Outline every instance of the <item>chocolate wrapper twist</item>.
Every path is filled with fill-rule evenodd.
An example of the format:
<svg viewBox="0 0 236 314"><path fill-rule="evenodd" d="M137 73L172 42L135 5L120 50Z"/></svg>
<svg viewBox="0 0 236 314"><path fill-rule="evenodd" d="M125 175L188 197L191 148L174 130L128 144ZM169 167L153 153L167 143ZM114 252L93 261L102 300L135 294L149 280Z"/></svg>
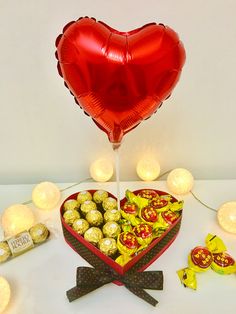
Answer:
<svg viewBox="0 0 236 314"><path fill-rule="evenodd" d="M91 292L104 285L114 281L118 281L123 283L127 289L150 304L154 306L159 302L143 289L163 290L163 272L161 271L130 272L124 275L120 275L112 270L101 271L97 269L90 267L78 267L77 270L76 283L75 287L67 291L67 296L70 302L71 302Z"/></svg>

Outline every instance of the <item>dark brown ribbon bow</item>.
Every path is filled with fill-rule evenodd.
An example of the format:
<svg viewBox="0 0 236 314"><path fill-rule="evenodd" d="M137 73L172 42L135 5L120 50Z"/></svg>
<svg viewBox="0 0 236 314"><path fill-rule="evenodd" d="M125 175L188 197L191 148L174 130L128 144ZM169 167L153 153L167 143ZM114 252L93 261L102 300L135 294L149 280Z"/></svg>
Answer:
<svg viewBox="0 0 236 314"><path fill-rule="evenodd" d="M77 270L76 286L73 288L67 291L67 296L70 302L71 302L89 293L106 284L114 281L118 281L123 283L127 289L150 304L154 306L159 302L143 289L163 290L163 272L161 271L130 272L120 275L113 270L101 271L97 269L89 267L78 267Z"/></svg>

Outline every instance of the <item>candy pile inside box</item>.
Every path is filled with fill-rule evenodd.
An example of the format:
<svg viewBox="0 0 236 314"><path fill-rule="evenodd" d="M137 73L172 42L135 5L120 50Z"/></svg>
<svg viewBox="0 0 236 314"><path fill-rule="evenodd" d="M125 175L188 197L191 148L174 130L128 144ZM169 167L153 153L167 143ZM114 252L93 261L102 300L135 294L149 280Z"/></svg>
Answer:
<svg viewBox="0 0 236 314"><path fill-rule="evenodd" d="M126 190L126 197L120 203L120 210L117 209L117 201L115 197L107 191L101 190L91 190L78 192L68 197L63 203L61 207L61 218L65 239L70 246L79 254L95 267L107 265L112 268L120 274L123 274L129 270L142 271L163 253L174 240L180 227L183 201L178 201L171 195L161 191L148 189L133 191Z"/></svg>

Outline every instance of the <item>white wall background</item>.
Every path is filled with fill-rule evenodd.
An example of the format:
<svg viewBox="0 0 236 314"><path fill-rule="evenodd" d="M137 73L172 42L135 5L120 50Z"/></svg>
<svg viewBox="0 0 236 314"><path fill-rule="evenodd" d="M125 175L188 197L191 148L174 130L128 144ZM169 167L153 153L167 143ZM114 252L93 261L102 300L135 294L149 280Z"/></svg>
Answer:
<svg viewBox="0 0 236 314"><path fill-rule="evenodd" d="M113 156L111 147L105 134L96 127L92 120L83 114L64 85L62 80L57 73L54 42L65 24L82 16L92 16L109 24L114 28L123 31L131 30L151 21L161 22L168 25L177 31L186 48L187 59L182 76L172 96L152 118L144 122L137 128L125 136L120 152L121 160L121 180L136 180L135 166L138 159L147 151L155 155L159 160L163 171L175 167L185 167L192 171L195 177L201 179L236 178L236 147L235 142L236 120L236 0L200 0L196 1L182 0L121 0L117 1L107 0L0 0L0 104L1 108L0 125L0 183L34 183L44 180L59 182L73 182L88 177L90 161L102 156Z"/></svg>

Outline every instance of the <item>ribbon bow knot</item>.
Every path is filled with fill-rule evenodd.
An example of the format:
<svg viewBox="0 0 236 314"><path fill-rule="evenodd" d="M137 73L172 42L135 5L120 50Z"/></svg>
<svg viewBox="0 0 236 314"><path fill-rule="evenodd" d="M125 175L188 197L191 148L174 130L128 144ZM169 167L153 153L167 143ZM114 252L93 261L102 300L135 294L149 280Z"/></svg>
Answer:
<svg viewBox="0 0 236 314"><path fill-rule="evenodd" d="M104 285L114 281L118 281L123 283L127 289L150 304L154 306L159 302L143 289L162 290L163 288L163 275L162 271L129 272L121 275L116 272L112 269L103 271L90 267L78 267L77 270L76 283L75 287L67 291L67 296L70 302L71 302L91 292Z"/></svg>

